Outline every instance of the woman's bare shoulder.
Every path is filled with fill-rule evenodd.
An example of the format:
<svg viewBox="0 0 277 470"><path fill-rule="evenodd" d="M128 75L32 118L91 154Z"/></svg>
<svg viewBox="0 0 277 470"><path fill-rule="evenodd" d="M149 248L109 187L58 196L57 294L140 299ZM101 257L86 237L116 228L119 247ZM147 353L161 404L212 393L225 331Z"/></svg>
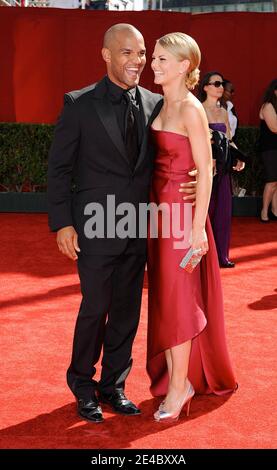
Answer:
<svg viewBox="0 0 277 470"><path fill-rule="evenodd" d="M191 92L182 102L182 112L186 114L198 115L203 113L204 109L202 104Z"/></svg>

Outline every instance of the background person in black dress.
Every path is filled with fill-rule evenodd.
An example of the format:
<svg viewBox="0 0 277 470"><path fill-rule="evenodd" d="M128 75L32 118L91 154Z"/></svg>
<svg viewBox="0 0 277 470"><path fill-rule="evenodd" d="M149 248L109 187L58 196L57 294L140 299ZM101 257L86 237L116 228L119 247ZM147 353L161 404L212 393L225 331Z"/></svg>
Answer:
<svg viewBox="0 0 277 470"><path fill-rule="evenodd" d="M263 222L269 222L269 218L277 220L277 79L274 79L269 85L266 90L259 115L260 119L260 129L259 148L263 162L264 167L265 185L263 195L263 206L261 211L260 220ZM268 211L271 204L271 212Z"/></svg>

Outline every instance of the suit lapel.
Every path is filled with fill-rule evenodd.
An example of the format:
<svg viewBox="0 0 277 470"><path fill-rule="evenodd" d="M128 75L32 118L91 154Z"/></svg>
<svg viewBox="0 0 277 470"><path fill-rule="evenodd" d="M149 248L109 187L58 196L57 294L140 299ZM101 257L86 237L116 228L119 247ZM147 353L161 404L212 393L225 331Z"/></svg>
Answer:
<svg viewBox="0 0 277 470"><path fill-rule="evenodd" d="M154 106L150 99L148 93L147 95L144 89L138 86L139 93L144 119L145 126L147 127L151 116L153 112Z"/></svg>
<svg viewBox="0 0 277 470"><path fill-rule="evenodd" d="M126 151L125 146L118 124L112 103L110 101L107 95L107 90L105 78L98 82L93 91L92 97L96 111L109 136L118 150L129 166L129 160ZM149 127L161 109L162 101L157 102L157 97L151 97L143 88L138 87L140 99L140 105L144 121L144 130L142 143L135 169L140 165L147 153Z"/></svg>
<svg viewBox="0 0 277 470"><path fill-rule="evenodd" d="M127 155L125 147L112 104L107 96L107 91L106 87L105 78L96 85L92 98L93 96L94 105L99 117L107 132L116 147L129 165L129 161Z"/></svg>
<svg viewBox="0 0 277 470"><path fill-rule="evenodd" d="M140 93L141 107L144 117L144 125L145 123L144 130L143 139L140 151L139 157L138 157L135 169L140 165L147 153L148 139L149 128L151 124L160 111L162 104L162 100L157 103L156 99L150 100L148 94L147 96L143 88L138 87Z"/></svg>

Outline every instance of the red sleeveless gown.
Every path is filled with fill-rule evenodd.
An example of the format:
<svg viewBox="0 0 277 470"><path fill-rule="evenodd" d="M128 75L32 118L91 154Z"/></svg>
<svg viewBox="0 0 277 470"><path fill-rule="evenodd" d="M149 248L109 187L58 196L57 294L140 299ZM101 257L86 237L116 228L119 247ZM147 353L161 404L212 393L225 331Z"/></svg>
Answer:
<svg viewBox="0 0 277 470"><path fill-rule="evenodd" d="M188 249L177 249L173 247L174 237L162 238L160 225L158 224L158 238L148 238L148 279L149 293L148 310L147 369L151 382L150 392L155 396L167 394L168 376L164 350L192 339L192 345L188 376L197 393L203 394L214 393L218 395L234 391L237 387L226 343L221 282L217 253L210 223L207 218L206 229L210 249L192 273L188 273L178 266ZM184 194L178 192L179 184L191 180L188 173L194 166L189 139L183 135L167 131L152 130L152 134L157 150L152 181L150 201L157 204L178 202L185 204L182 198Z"/></svg>

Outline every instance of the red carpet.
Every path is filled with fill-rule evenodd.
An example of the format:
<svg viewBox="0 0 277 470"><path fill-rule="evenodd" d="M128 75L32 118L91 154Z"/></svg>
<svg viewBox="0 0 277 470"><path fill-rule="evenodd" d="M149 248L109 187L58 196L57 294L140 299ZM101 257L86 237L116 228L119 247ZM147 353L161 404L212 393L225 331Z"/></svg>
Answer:
<svg viewBox="0 0 277 470"><path fill-rule="evenodd" d="M1 345L1 414L0 447L5 448L189 448L277 448L275 411L276 391L276 353L277 337L273 327L277 309L276 223L263 225L253 218L233 219L232 258L237 264L236 269L222 270L225 299L225 311L228 342L240 388L234 395L222 397L211 396L198 396L192 402L190 418L186 418L185 413L177 423L169 425L153 422L152 415L159 401L151 397L148 388L149 383L145 371L147 287L144 292L141 322L134 348L134 366L128 380L127 391L129 397L141 407L143 414L139 417L123 417L112 413L105 409L105 423L96 425L81 421L76 415L73 397L65 384L65 372L70 359L73 329L80 299L77 276L74 263L64 258L57 250L54 235L48 233L46 215L17 214L1 214L0 219L1 224L0 247L1 285Z"/></svg>

